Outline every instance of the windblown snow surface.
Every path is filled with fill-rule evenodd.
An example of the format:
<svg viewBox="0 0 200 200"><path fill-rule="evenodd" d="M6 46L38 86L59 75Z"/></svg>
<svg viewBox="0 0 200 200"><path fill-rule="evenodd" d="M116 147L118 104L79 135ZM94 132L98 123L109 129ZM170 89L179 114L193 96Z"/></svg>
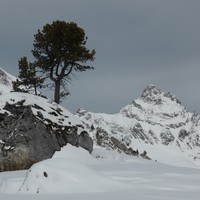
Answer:
<svg viewBox="0 0 200 200"><path fill-rule="evenodd" d="M200 171L198 168L182 167L178 167L159 163L154 161L146 160L141 158L128 156L124 154L120 154L114 151L110 151L99 148L95 148L91 156L86 150L67 145L60 152L56 152L52 159L46 160L36 164L26 171L6 172L0 173L0 199L7 200L11 199L20 200L26 199L59 200L59 199L88 200L112 199L117 200L142 200L146 199L151 200L188 200L199 199L200 193Z"/></svg>

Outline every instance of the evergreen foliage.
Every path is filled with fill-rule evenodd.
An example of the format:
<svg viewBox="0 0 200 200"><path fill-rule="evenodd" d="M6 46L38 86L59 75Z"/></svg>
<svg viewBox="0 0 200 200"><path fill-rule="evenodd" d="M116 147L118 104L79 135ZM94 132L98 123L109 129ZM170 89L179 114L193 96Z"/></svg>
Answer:
<svg viewBox="0 0 200 200"><path fill-rule="evenodd" d="M69 94L67 87L68 80L69 82L74 72L80 72L88 70L94 68L85 64L88 61L93 61L95 54L95 50L90 51L86 48L87 38L83 29L77 26L77 24L73 22L66 23L65 21L61 21L57 20L50 24L45 25L42 30L38 30L37 34L34 35L34 40L32 53L35 59L34 66L38 67L45 75L45 78L49 78L53 83L48 87L54 87L54 101L59 104L61 98ZM27 65L30 67L27 69L31 69L30 65Z"/></svg>
<svg viewBox="0 0 200 200"><path fill-rule="evenodd" d="M13 82L13 87L14 91L27 92L34 89L35 94L37 95L37 87L41 87L42 84L44 80L42 78L38 77L36 73L36 69L33 63L31 63L27 61L27 57L23 57L18 61L19 71L19 81L17 78L17 80Z"/></svg>

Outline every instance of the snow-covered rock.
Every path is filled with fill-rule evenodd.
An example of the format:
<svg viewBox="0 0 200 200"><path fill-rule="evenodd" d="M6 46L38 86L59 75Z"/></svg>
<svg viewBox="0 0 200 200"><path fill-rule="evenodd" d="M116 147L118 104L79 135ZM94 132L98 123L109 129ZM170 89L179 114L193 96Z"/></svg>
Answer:
<svg viewBox="0 0 200 200"><path fill-rule="evenodd" d="M87 150L91 153L93 148L93 142L89 135L85 130L83 124L80 119L75 116L63 107L47 99L26 93L10 92L10 83L13 79L6 72L2 71L3 75L0 84L6 87L1 87L2 91L2 95L0 97L0 171L16 170L29 168L32 164L52 157L55 151L61 150L61 147L69 143L75 146L80 146ZM7 88L7 90L3 89Z"/></svg>
<svg viewBox="0 0 200 200"><path fill-rule="evenodd" d="M82 109L78 110L76 115L86 124L88 129L91 133L91 137L96 141L96 145L99 145L109 149L115 149L130 154L132 153L126 151L128 149L136 151L140 154L146 151L148 156L152 159L162 162L169 163L176 165L176 158L177 156L182 159L182 165L186 165L188 159L190 162L194 162L194 166L200 166L200 115L188 111L174 95L168 92L163 92L152 85L149 85L142 93L141 97L135 100L130 104L121 109L119 113L115 114L92 113ZM113 137L122 143L127 148L121 148L113 143Z"/></svg>

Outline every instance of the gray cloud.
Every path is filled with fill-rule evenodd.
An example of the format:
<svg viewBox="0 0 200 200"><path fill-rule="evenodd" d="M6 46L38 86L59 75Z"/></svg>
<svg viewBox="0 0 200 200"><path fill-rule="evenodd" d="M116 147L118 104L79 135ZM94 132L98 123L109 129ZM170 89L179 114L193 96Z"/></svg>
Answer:
<svg viewBox="0 0 200 200"><path fill-rule="evenodd" d="M200 14L199 9L200 5L200 1L196 0L170 0L166 1L162 0L123 0L125 1L117 0L86 0L82 1L78 0L60 0L56 1L50 0L33 0L35 1L23 0L14 1L8 0L2 0L0 8L0 66L12 74L17 75L18 68L17 63L20 57L25 56L31 57L30 50L32 49L33 35L44 25L58 19L69 21L74 21L85 30L88 37L88 47L97 51L96 58L94 62L95 70L79 74L79 79L73 81L69 87L71 94L63 103L67 108L73 112L80 106L92 111L113 113L118 112L120 108L139 96L146 85L151 83L164 90L173 92L189 109L200 111L200 94L198 91L200 68L200 28L199 24Z"/></svg>

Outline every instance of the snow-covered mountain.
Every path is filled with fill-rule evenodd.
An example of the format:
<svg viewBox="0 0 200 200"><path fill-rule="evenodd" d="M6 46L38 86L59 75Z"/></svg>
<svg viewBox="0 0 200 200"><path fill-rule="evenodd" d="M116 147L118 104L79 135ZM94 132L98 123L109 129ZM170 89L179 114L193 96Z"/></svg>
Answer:
<svg viewBox="0 0 200 200"><path fill-rule="evenodd" d="M186 166L200 166L200 115L188 111L174 95L169 92L163 92L152 85L149 85L142 93L141 97L135 100L130 104L121 109L119 113L115 114L110 114L94 113L81 109L77 111L77 115L86 125L97 145L103 146L109 149L116 148L120 151L126 151L129 149L138 150L140 154L145 151L151 159L170 164ZM113 145L116 138L120 145Z"/></svg>

